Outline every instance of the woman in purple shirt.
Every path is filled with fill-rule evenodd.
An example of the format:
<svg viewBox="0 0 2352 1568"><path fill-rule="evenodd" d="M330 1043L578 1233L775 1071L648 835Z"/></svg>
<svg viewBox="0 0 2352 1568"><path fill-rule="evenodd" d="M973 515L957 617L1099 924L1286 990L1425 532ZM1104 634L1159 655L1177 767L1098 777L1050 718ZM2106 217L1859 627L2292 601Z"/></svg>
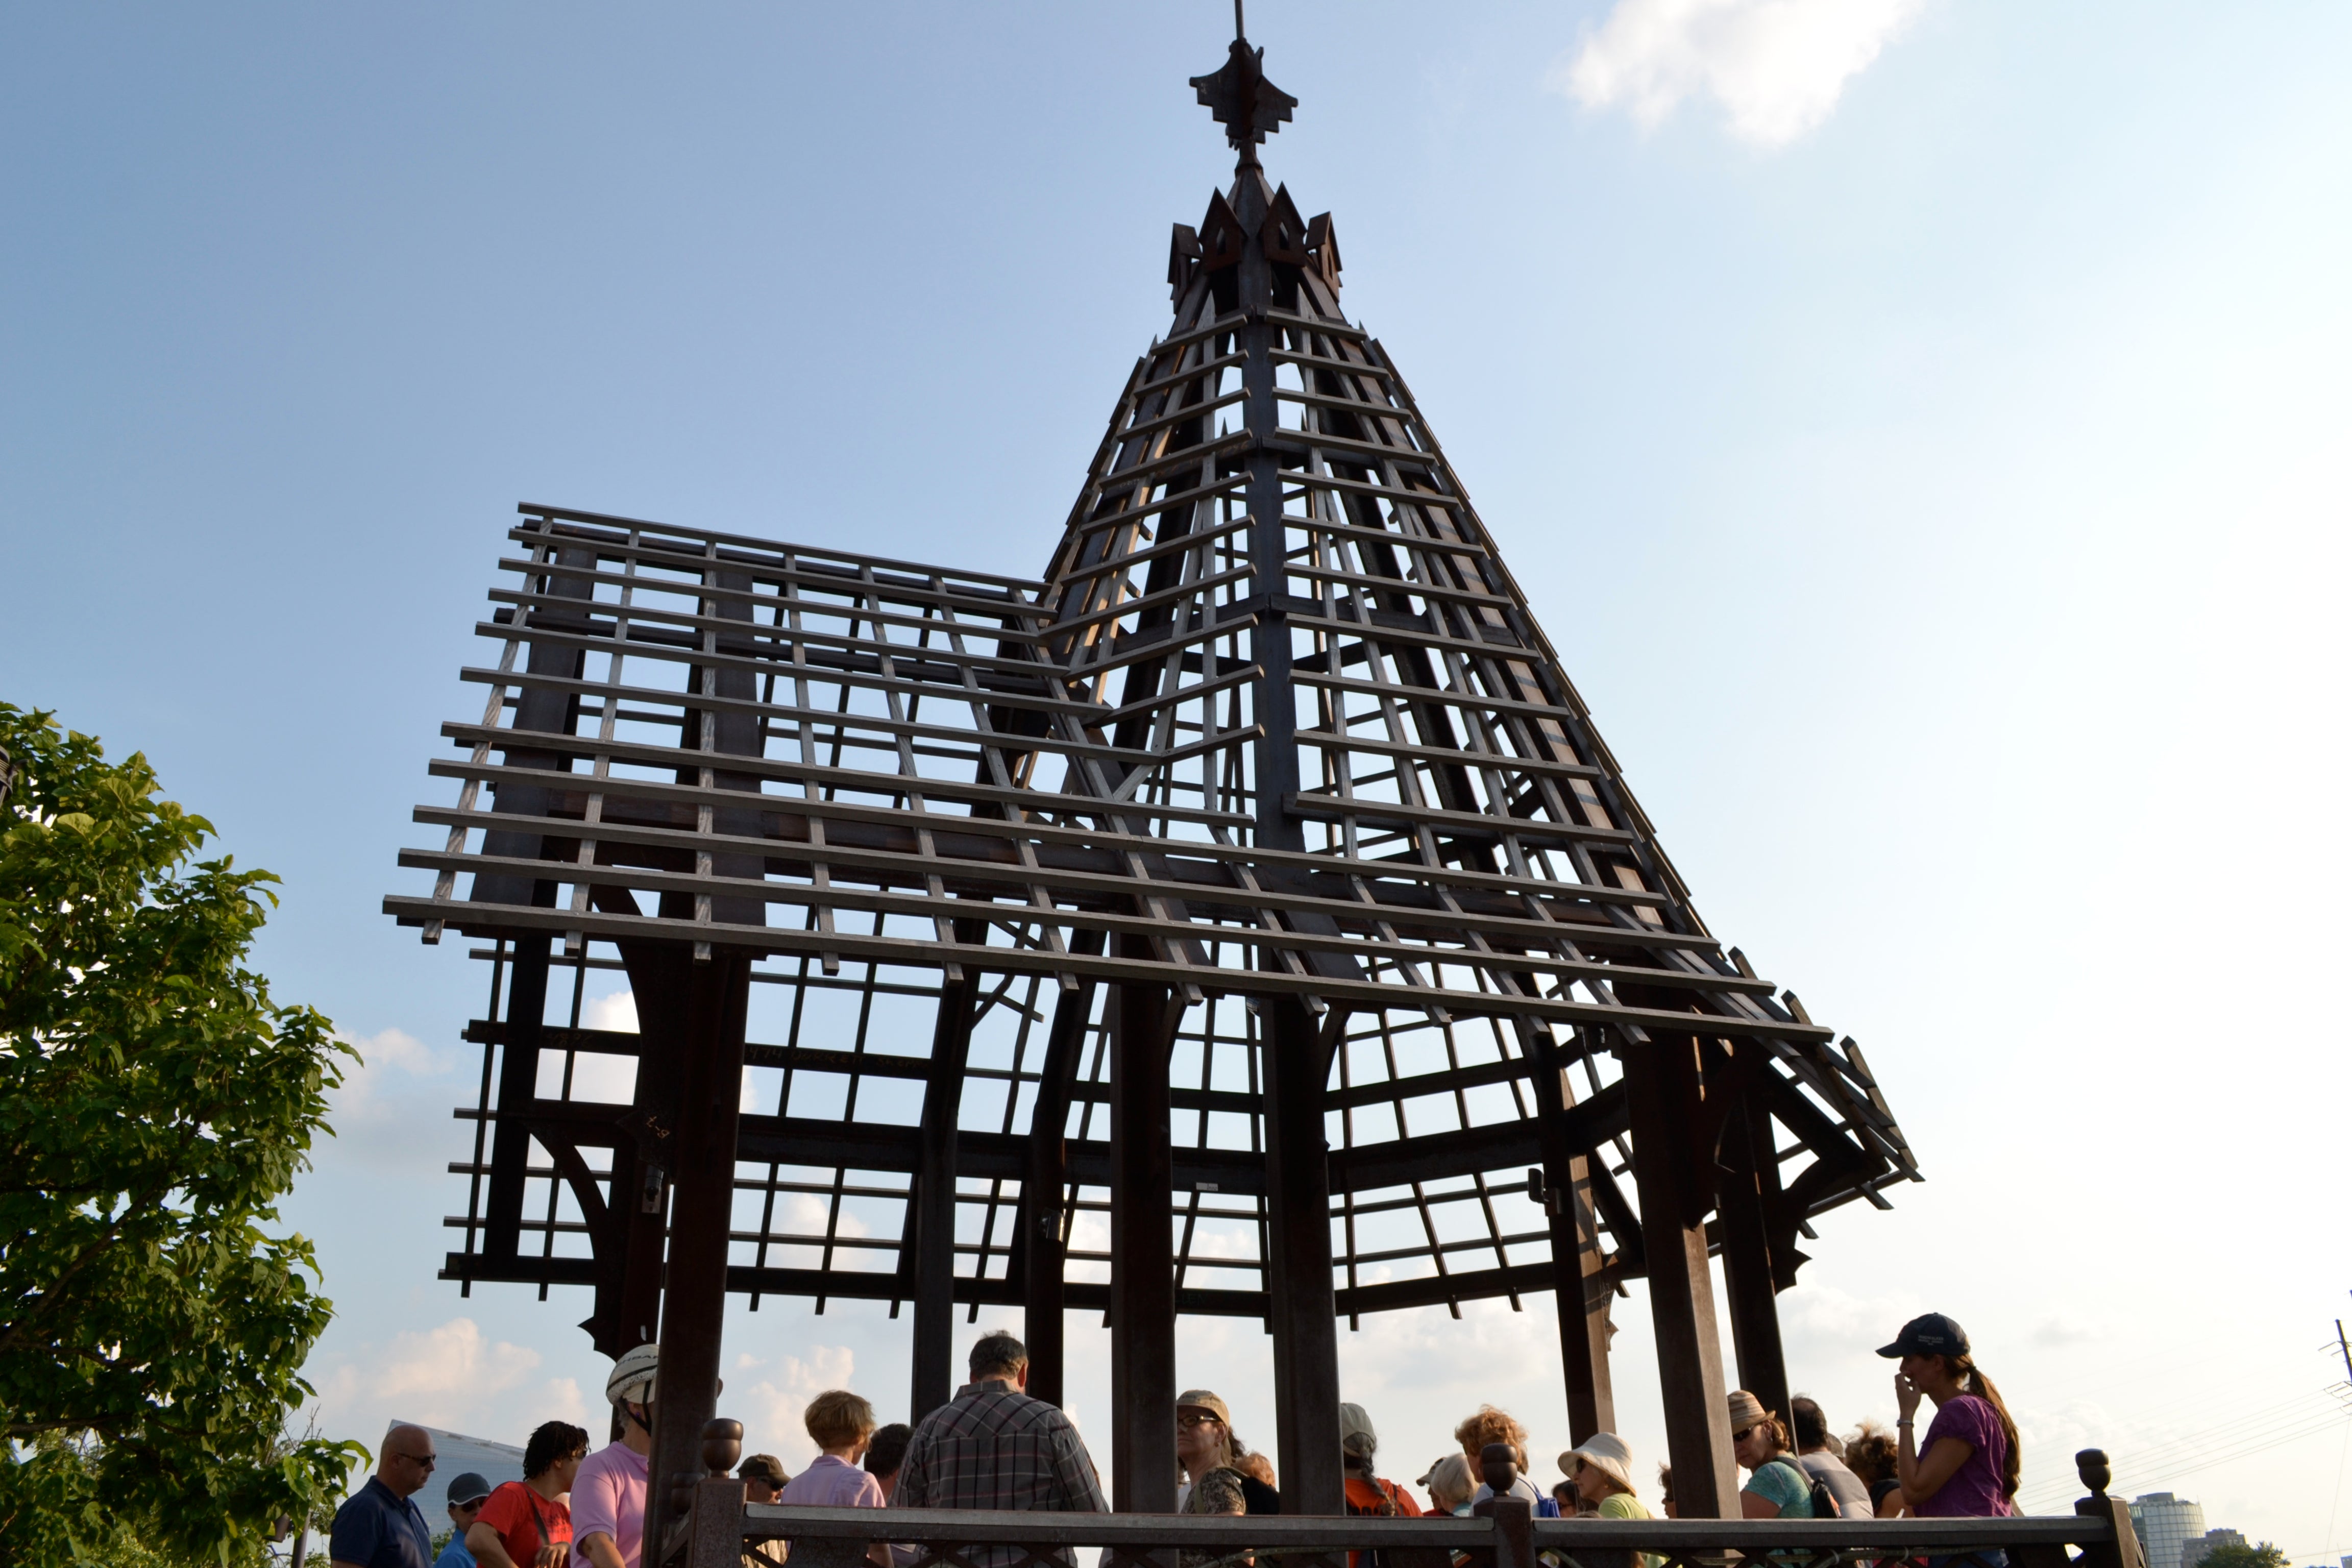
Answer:
<svg viewBox="0 0 2352 1568"><path fill-rule="evenodd" d="M2012 1515L2021 1469L2018 1432L1996 1387L1972 1363L1966 1333L1948 1316L1931 1313L1912 1320L1879 1355L1900 1360L1895 1383L1898 1409L1897 1471L1902 1499L1913 1515L1924 1518L1981 1517ZM1925 1439L1914 1442L1915 1414L1923 1394L1937 1405Z"/></svg>

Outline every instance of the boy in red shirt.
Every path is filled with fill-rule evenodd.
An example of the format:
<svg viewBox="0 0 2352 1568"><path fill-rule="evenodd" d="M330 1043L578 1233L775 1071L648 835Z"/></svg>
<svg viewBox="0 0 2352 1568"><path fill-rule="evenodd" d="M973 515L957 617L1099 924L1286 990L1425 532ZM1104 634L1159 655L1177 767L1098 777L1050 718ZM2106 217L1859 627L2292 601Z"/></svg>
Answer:
<svg viewBox="0 0 2352 1568"><path fill-rule="evenodd" d="M534 1430L525 1449L526 1480L503 1484L490 1494L467 1533L466 1543L480 1568L563 1568L572 1536L569 1508L561 1499L567 1494L588 1449L589 1436L583 1428L553 1420Z"/></svg>

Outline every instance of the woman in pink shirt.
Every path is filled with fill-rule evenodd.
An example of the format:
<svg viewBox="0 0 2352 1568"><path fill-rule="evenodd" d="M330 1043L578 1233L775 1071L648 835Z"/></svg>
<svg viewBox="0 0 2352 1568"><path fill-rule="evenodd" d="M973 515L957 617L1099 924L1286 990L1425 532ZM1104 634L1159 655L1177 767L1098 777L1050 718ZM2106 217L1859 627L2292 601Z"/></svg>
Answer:
<svg viewBox="0 0 2352 1568"><path fill-rule="evenodd" d="M573 1534L570 1568L641 1568L658 1347L648 1342L633 1348L620 1358L607 1382L607 1396L625 1420L624 1436L582 1462L572 1483L570 1510Z"/></svg>

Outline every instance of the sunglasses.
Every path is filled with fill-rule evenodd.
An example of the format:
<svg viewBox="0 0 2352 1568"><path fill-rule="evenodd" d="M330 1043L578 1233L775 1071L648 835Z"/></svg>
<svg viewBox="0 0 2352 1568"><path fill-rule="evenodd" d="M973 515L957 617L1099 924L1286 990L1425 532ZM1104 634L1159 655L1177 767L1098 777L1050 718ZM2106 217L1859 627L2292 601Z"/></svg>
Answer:
<svg viewBox="0 0 2352 1568"><path fill-rule="evenodd" d="M437 1455L418 1456L404 1453L399 1453L393 1456L415 1465L426 1471L432 1470L437 1463Z"/></svg>
<svg viewBox="0 0 2352 1568"><path fill-rule="evenodd" d="M1204 1413L1180 1413L1177 1417L1177 1424L1181 1426L1194 1426L1205 1425L1219 1424L1219 1418L1212 1415Z"/></svg>

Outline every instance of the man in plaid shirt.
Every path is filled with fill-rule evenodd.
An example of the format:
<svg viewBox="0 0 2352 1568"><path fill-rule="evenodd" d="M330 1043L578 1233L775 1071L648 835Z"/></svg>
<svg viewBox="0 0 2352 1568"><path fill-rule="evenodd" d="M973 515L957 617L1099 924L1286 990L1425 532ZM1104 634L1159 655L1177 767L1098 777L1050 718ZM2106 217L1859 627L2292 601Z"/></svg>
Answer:
<svg viewBox="0 0 2352 1568"><path fill-rule="evenodd" d="M981 1338L970 1354L971 1380L950 1403L922 1418L910 1438L891 1500L891 1507L1060 1511L1108 1511L1093 1461L1078 1433L1060 1409L1024 1394L1028 1372L1026 1348L1010 1333L999 1331ZM997 1547L969 1552L974 1564L1009 1563L1027 1554L1013 1547Z"/></svg>

